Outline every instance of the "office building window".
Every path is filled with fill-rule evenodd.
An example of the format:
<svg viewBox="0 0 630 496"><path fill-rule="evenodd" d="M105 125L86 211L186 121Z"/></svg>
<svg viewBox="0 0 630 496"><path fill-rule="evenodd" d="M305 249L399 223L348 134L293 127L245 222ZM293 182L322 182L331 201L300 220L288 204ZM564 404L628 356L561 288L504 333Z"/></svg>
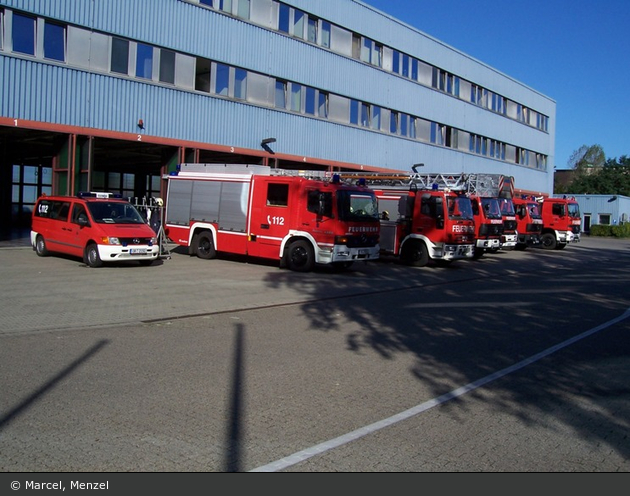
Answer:
<svg viewBox="0 0 630 496"><path fill-rule="evenodd" d="M162 49L160 52L160 58L159 81L167 83L174 84L175 80L175 64L176 56L175 52L166 49Z"/></svg>
<svg viewBox="0 0 630 496"><path fill-rule="evenodd" d="M381 126L381 107L380 107L376 105L372 105L371 108L371 118L370 127L375 130L380 130Z"/></svg>
<svg viewBox="0 0 630 496"><path fill-rule="evenodd" d="M225 96L229 96L229 66L221 64L216 63L216 72L215 93L219 95Z"/></svg>
<svg viewBox="0 0 630 496"><path fill-rule="evenodd" d="M237 99L246 100L247 96L247 71L243 69L237 68L235 71L234 97Z"/></svg>
<svg viewBox="0 0 630 496"><path fill-rule="evenodd" d="M317 43L318 27L319 22L316 18L309 16L308 20L307 29L307 41L313 43Z"/></svg>
<svg viewBox="0 0 630 496"><path fill-rule="evenodd" d="M209 93L210 91L211 61L204 58L198 57L196 58L195 73L195 90L204 92Z"/></svg>
<svg viewBox="0 0 630 496"><path fill-rule="evenodd" d="M290 8L288 5L281 3L279 6L279 21L278 30L287 34L290 34Z"/></svg>
<svg viewBox="0 0 630 496"><path fill-rule="evenodd" d="M232 0L215 0L215 5L218 10L228 13L232 14Z"/></svg>
<svg viewBox="0 0 630 496"><path fill-rule="evenodd" d="M294 9L293 36L304 39L304 27L306 15L301 11Z"/></svg>
<svg viewBox="0 0 630 496"><path fill-rule="evenodd" d="M291 83L291 100L290 105L291 105L290 109L295 112L301 112L302 108L302 86L296 83Z"/></svg>
<svg viewBox="0 0 630 496"><path fill-rule="evenodd" d="M13 51L16 52L29 55L35 55L35 35L36 19L32 17L26 16L20 14L14 13L13 16L12 33Z"/></svg>
<svg viewBox="0 0 630 496"><path fill-rule="evenodd" d="M315 115L316 111L316 90L311 87L305 87L305 113L311 115Z"/></svg>
<svg viewBox="0 0 630 496"><path fill-rule="evenodd" d="M398 112L392 111L391 110L390 119L390 133L393 134L398 134L399 130L399 116Z"/></svg>
<svg viewBox="0 0 630 496"><path fill-rule="evenodd" d="M276 80L275 89L275 107L277 108L286 109L287 83L284 81Z"/></svg>
<svg viewBox="0 0 630 496"><path fill-rule="evenodd" d="M152 79L153 57L153 48L152 46L140 43L137 43L136 60L136 76L141 78L148 79Z"/></svg>
<svg viewBox="0 0 630 496"><path fill-rule="evenodd" d="M327 119L328 117L328 109L329 101L328 94L325 92L319 91L318 101L319 99L318 108L318 113L319 117Z"/></svg>
<svg viewBox="0 0 630 496"><path fill-rule="evenodd" d="M359 123L359 103L357 100L351 99L350 102L350 113L349 120L350 124L358 125Z"/></svg>
<svg viewBox="0 0 630 496"><path fill-rule="evenodd" d="M54 60L65 62L66 32L66 28L64 26L46 21L44 27L44 58Z"/></svg>
<svg viewBox="0 0 630 496"><path fill-rule="evenodd" d="M326 21L321 21L321 38L320 42L319 42L321 46L326 48L330 48L331 34L331 24Z"/></svg>
<svg viewBox="0 0 630 496"><path fill-rule="evenodd" d="M128 74L129 68L128 69L129 61L129 41L118 38L112 38L111 61L111 71L122 74Z"/></svg>
<svg viewBox="0 0 630 496"><path fill-rule="evenodd" d="M250 0L238 0L238 3L237 16L243 19L249 20L250 16Z"/></svg>

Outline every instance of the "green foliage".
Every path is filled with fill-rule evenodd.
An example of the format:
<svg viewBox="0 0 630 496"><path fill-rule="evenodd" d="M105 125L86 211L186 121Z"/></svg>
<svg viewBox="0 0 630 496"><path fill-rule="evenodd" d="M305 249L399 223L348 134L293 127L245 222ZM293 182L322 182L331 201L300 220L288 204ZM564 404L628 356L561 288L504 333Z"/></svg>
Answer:
<svg viewBox="0 0 630 496"><path fill-rule="evenodd" d="M595 224L590 226L590 235L593 236L607 237L626 238L630 238L630 223L625 223L618 225L607 225Z"/></svg>
<svg viewBox="0 0 630 496"><path fill-rule="evenodd" d="M630 158L624 155L619 159L608 159L601 168L591 169L587 172L577 175L574 179L567 187L566 193L577 194L613 194L617 195L630 196Z"/></svg>
<svg viewBox="0 0 630 496"><path fill-rule="evenodd" d="M568 162L569 167L575 170L580 175L590 169L603 166L606 159L604 151L601 146L596 144L591 146L583 145L573 153Z"/></svg>

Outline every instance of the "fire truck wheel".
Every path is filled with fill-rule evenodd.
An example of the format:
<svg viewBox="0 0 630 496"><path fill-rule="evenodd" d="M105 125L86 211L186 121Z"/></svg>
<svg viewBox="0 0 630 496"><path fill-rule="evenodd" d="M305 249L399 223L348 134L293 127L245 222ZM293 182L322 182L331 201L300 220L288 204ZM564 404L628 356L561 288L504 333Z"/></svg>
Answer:
<svg viewBox="0 0 630 496"><path fill-rule="evenodd" d="M84 262L90 267L96 268L101 267L103 263L100 258L97 245L94 243L90 243L86 248L84 254Z"/></svg>
<svg viewBox="0 0 630 496"><path fill-rule="evenodd" d="M38 235L36 239L35 250L38 256L43 257L47 256L49 253L47 249L45 241L43 237L44 236Z"/></svg>
<svg viewBox="0 0 630 496"><path fill-rule="evenodd" d="M216 257L216 250L214 246L212 235L210 232L206 231L194 236L193 243L193 249L197 256L202 259L212 259Z"/></svg>
<svg viewBox="0 0 630 496"><path fill-rule="evenodd" d="M353 262L335 262L331 265L335 271L340 272L349 269L353 264Z"/></svg>
<svg viewBox="0 0 630 496"><path fill-rule="evenodd" d="M483 256L484 252L484 249L482 248L475 247L473 253L473 259L479 259Z"/></svg>
<svg viewBox="0 0 630 496"><path fill-rule="evenodd" d="M560 250L565 248L568 245L565 243L558 243L556 247L556 249Z"/></svg>
<svg viewBox="0 0 630 496"><path fill-rule="evenodd" d="M413 242L409 242L405 246L405 254L404 258L407 263L412 266L417 267L422 267L426 266L429 260L428 252L425 244L421 241L417 241Z"/></svg>
<svg viewBox="0 0 630 496"><path fill-rule="evenodd" d="M556 239L554 234L550 233L545 233L544 235L543 233L541 240L541 244L544 249L552 250L556 249L557 244Z"/></svg>
<svg viewBox="0 0 630 496"><path fill-rule="evenodd" d="M299 272L307 272L313 269L315 262L313 250L311 244L305 240L299 240L294 242L288 247L287 260L287 267L291 270Z"/></svg>

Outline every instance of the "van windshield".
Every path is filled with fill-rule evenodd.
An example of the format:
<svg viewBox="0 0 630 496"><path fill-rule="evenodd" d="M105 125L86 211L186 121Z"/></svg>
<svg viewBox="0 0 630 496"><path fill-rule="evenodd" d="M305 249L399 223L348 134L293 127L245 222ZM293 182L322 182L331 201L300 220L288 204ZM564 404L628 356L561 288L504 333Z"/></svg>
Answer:
<svg viewBox="0 0 630 496"><path fill-rule="evenodd" d="M125 202L88 202L88 208L95 223L120 224L143 224L145 221L139 212L132 204Z"/></svg>

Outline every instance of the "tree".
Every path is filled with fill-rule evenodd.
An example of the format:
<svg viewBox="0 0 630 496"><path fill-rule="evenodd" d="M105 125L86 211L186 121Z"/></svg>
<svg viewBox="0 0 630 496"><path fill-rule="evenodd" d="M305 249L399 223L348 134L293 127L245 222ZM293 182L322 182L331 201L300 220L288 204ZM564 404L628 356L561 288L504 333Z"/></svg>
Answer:
<svg viewBox="0 0 630 496"><path fill-rule="evenodd" d="M576 171L576 175L580 176L588 170L601 167L605 164L606 160L605 154L603 148L597 144L592 146L583 145L571 155L568 162L569 168Z"/></svg>
<svg viewBox="0 0 630 496"><path fill-rule="evenodd" d="M624 155L619 159L608 159L601 168L594 170L590 173L586 174L577 175L567 188L567 193L580 194L594 194L630 196L630 158Z"/></svg>

